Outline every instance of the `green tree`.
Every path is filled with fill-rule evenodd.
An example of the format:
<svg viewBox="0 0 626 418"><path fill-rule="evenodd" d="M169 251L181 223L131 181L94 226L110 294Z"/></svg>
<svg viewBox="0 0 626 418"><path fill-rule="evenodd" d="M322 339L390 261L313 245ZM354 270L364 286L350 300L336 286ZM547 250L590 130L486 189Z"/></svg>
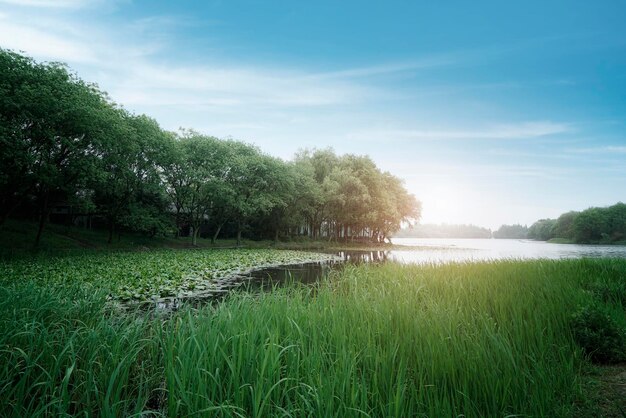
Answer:
<svg viewBox="0 0 626 418"><path fill-rule="evenodd" d="M527 235L528 238L536 240L545 241L549 240L554 237L553 231L557 221L553 219L541 219L533 224L528 230Z"/></svg>
<svg viewBox="0 0 626 418"><path fill-rule="evenodd" d="M515 224L513 225L501 225L498 230L493 232L494 238L501 239L524 239L528 238L528 228L524 225Z"/></svg>
<svg viewBox="0 0 626 418"><path fill-rule="evenodd" d="M227 213L237 225L237 245L241 245L242 232L247 225L256 218L267 215L271 210L286 203L280 190L288 190L289 182L285 165L281 160L262 154L256 147L237 141L227 141L233 156L227 179L229 186L233 193L233 197L227 201L228 207Z"/></svg>
<svg viewBox="0 0 626 418"><path fill-rule="evenodd" d="M554 237L568 239L572 240L575 239L575 233L574 224L575 220L579 213L575 211L571 211L560 215L557 219L555 224L553 230Z"/></svg>
<svg viewBox="0 0 626 418"><path fill-rule="evenodd" d="M107 118L103 117L109 106L105 95L94 85L83 82L62 65L55 63L42 64L8 51L0 50L0 72L3 76L0 88L0 112L2 120L2 154L0 160L3 164L1 179L3 196L1 220L3 220L31 194L36 199L39 216L39 226L35 242L38 245L52 204L75 194L85 184L88 171L98 157L98 150Z"/></svg>
<svg viewBox="0 0 626 418"><path fill-rule="evenodd" d="M204 136L188 130L177 140L169 162L164 169L164 174L167 184L168 193L175 208L178 227L183 222L188 222L192 228L192 245L196 245L201 226L208 221L218 209L232 199L234 191L228 179L232 172L232 164L233 156L229 143L213 137Z"/></svg>
<svg viewBox="0 0 626 418"><path fill-rule="evenodd" d="M602 208L590 208L583 211L576 217L574 222L575 240L579 243L597 243L604 239L608 238L609 224L607 211Z"/></svg>

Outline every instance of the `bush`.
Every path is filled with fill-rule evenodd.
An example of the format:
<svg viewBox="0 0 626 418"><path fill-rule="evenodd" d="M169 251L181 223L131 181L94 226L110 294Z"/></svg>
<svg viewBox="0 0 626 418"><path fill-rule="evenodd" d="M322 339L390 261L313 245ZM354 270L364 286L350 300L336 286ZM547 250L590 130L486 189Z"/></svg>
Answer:
<svg viewBox="0 0 626 418"><path fill-rule="evenodd" d="M574 337L576 341L583 349L593 362L598 363L614 363L626 360L626 331L620 326L616 320L612 317L598 305L593 304L584 308L572 316L572 328Z"/></svg>

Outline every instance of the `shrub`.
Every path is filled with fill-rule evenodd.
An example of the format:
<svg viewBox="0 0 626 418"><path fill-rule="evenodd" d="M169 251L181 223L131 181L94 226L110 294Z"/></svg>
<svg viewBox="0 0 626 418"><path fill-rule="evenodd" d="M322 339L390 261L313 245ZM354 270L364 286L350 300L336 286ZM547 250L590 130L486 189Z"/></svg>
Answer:
<svg viewBox="0 0 626 418"><path fill-rule="evenodd" d="M626 360L626 332L618 323L618 322L597 304L592 304L582 309L572 316L572 328L574 337L577 342L594 363L615 363L621 361Z"/></svg>

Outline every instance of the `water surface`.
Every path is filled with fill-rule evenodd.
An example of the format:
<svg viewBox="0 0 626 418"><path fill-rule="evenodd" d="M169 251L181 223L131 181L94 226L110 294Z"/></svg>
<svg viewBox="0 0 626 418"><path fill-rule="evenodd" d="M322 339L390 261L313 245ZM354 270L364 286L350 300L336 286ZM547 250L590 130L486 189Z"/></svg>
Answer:
<svg viewBox="0 0 626 418"><path fill-rule="evenodd" d="M253 272L250 277L264 288L270 288L274 285L293 280L305 283L314 283L332 270L347 264L398 262L404 264L434 264L453 262L473 262L509 259L523 260L542 259L589 258L611 257L626 258L626 246L592 245L558 244L529 240L495 239L423 239L397 238L392 240L393 244L407 246L407 249L399 249L375 251L362 251L358 250L333 252L343 261L339 261L280 266Z"/></svg>
<svg viewBox="0 0 626 418"><path fill-rule="evenodd" d="M309 284L317 282L334 270L350 264L396 262L404 264L436 264L454 262L473 262L509 259L523 260L542 259L593 258L609 257L616 258L626 258L626 246L577 245L573 244L554 244L529 240L487 239L423 239L397 238L392 240L393 244L407 246L403 249L372 251L353 250L332 252L337 256L337 260L278 266L260 269L247 274L220 280L220 288L211 292L183 298L170 298L156 302L157 309L175 310L184 304L193 304L202 305L210 301L219 300L234 289L239 288L250 290L269 290L293 281Z"/></svg>
<svg viewBox="0 0 626 418"><path fill-rule="evenodd" d="M418 250L397 251L393 250L386 254L387 259L403 263L420 263L466 261L483 261L507 259L535 259L592 258L611 257L626 258L626 246L599 245L558 244L529 240L499 239L433 239L395 238L391 240L396 245L417 246L422 247Z"/></svg>

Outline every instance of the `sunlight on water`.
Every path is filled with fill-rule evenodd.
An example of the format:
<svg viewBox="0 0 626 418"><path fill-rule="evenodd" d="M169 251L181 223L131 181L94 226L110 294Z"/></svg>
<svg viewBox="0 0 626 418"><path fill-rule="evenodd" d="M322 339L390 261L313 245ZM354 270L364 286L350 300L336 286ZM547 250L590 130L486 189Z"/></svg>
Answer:
<svg viewBox="0 0 626 418"><path fill-rule="evenodd" d="M415 238L395 238L391 241L396 245L417 246L422 247L415 250L393 250L388 252L386 256L387 260L405 263L420 263L466 261L477 261L507 259L554 259L591 257L589 258L609 257L626 258L626 246L594 245L556 244L538 241L526 240L498 239L437 239Z"/></svg>

